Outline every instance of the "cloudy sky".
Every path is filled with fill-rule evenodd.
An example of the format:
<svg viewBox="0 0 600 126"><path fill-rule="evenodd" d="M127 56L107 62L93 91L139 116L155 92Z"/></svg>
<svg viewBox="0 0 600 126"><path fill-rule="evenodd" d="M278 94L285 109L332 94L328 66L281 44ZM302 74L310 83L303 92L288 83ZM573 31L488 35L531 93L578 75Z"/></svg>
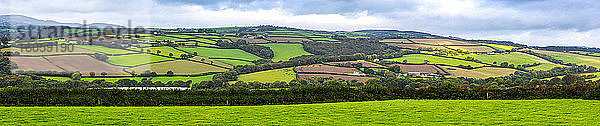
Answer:
<svg viewBox="0 0 600 126"><path fill-rule="evenodd" d="M422 31L442 35L449 35L472 39L484 39L507 40L530 45L567 45L600 47L600 5L598 1L592 0L458 0L335 0L216 0L212 1L190 0L133 0L127 1L93 0L0 0L0 14L21 14L35 18L63 22L81 22L85 20L93 22L111 23L125 25L130 18L135 26L172 28L177 27L204 27L241 26L267 24L309 29L332 30L393 29Z"/></svg>

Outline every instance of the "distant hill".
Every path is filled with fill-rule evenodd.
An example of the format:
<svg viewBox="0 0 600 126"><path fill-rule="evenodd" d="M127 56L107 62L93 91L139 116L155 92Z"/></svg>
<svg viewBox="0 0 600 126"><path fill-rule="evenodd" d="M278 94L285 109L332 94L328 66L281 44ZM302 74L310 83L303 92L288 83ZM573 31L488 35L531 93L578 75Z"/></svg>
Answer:
<svg viewBox="0 0 600 126"><path fill-rule="evenodd" d="M36 26L61 26L78 27L83 26L83 24L75 23L63 23L55 21L49 20L42 20L22 15L0 15L0 26L10 27L23 26L33 25ZM89 24L86 26L102 28L111 27L113 28L118 27L124 27L122 26L113 24L101 23L91 23L93 24Z"/></svg>

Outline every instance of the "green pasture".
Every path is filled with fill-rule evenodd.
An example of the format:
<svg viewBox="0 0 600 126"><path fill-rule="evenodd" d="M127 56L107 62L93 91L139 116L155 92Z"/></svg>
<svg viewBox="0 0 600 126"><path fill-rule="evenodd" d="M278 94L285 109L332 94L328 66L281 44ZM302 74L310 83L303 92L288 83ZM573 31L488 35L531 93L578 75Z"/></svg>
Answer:
<svg viewBox="0 0 600 126"><path fill-rule="evenodd" d="M294 43L270 43L266 44L261 44L268 47L274 52L274 56L272 60L275 62L282 61L287 61L292 58L295 57L305 55L312 55L312 54L305 51L302 44Z"/></svg>

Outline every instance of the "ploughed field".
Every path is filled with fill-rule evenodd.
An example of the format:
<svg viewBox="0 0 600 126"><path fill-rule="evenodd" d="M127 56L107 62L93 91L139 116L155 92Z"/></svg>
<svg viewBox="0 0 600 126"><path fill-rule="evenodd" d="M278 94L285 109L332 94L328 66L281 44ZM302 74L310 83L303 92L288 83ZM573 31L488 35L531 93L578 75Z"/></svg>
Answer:
<svg viewBox="0 0 600 126"><path fill-rule="evenodd" d="M553 125L600 125L600 101L592 100L552 99L554 100L401 100L358 102L328 103L316 104L282 105L248 106L183 106L161 107L0 107L0 113L4 118L0 121L1 125L424 125Z"/></svg>

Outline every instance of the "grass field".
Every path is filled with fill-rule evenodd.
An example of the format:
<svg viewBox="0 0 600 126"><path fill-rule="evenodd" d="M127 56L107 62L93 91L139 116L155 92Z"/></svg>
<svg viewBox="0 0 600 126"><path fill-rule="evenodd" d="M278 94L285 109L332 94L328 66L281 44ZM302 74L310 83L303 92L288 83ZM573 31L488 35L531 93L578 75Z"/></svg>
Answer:
<svg viewBox="0 0 600 126"><path fill-rule="evenodd" d="M333 42L337 42L338 40L327 38L308 38L315 41L326 41Z"/></svg>
<svg viewBox="0 0 600 126"><path fill-rule="evenodd" d="M484 43L480 43L478 44L486 45L498 50L502 51L511 50L515 48L517 48L517 47L502 45L492 44Z"/></svg>
<svg viewBox="0 0 600 126"><path fill-rule="evenodd" d="M476 44L475 44L467 42L454 40L446 39L409 39L412 41L416 43L426 44L435 45L478 45Z"/></svg>
<svg viewBox="0 0 600 126"><path fill-rule="evenodd" d="M201 42L212 44L216 44L218 42L212 41L214 40L199 38L195 38L197 39L189 39L189 40Z"/></svg>
<svg viewBox="0 0 600 126"><path fill-rule="evenodd" d="M555 58L563 61L566 63L575 63L579 65L587 65L596 67L600 67L600 57L585 56L576 54L560 52L546 51L538 50L534 50L535 52L544 54L549 55Z"/></svg>
<svg viewBox="0 0 600 126"><path fill-rule="evenodd" d="M494 49L486 46L445 46L452 49L459 49L464 51L473 52L490 52L495 51Z"/></svg>
<svg viewBox="0 0 600 126"><path fill-rule="evenodd" d="M0 114L7 118L0 121L3 125L600 125L600 101L590 100L582 100L559 99L555 100L402 100L334 103L289 105L243 106L189 106L167 107L0 107Z"/></svg>
<svg viewBox="0 0 600 126"><path fill-rule="evenodd" d="M473 67L480 67L485 65L483 64L467 61L461 60L435 56L419 54L412 54L410 55L406 55L402 57L398 58L390 59L384 59L386 60L399 62L403 62L403 60L407 60L407 63L421 64L426 60L430 61L429 62L428 64L442 64L454 66L462 65L467 66L469 65Z"/></svg>
<svg viewBox="0 0 600 126"><path fill-rule="evenodd" d="M144 51L142 52L147 52L147 50L150 50L150 53L157 54L157 51L161 51L162 52L157 55L168 56L170 57L171 52L173 55L172 57L180 58L182 53L183 54L189 55L188 53L174 49L173 47L165 46L161 46L159 47L150 47L139 49L134 49L140 51L143 49Z"/></svg>
<svg viewBox="0 0 600 126"><path fill-rule="evenodd" d="M542 59L538 57L523 53L517 52L512 52L509 54L487 55L486 54L478 55L468 55L466 56L473 57L485 63L493 64L496 61L497 65L502 64L500 63L506 62L510 64L520 65L524 64L543 63L550 63L549 61Z"/></svg>
<svg viewBox="0 0 600 126"><path fill-rule="evenodd" d="M254 63L250 62L236 60L226 59L211 59L213 60L225 63L233 66L242 65L255 65Z"/></svg>
<svg viewBox="0 0 600 126"><path fill-rule="evenodd" d="M586 79L587 80L592 81L596 81L600 80L600 72L596 72L594 73L587 73L577 74L581 76L582 76L586 75L585 76L591 75L595 75L597 76L596 78ZM551 80L551 79L556 77L552 77L543 79L544 80ZM557 76L557 77L562 79L564 76Z"/></svg>
<svg viewBox="0 0 600 126"><path fill-rule="evenodd" d="M292 58L295 57L305 55L312 55L312 54L305 51L302 44L290 43L271 43L262 45L269 47L274 52L274 56L272 60L275 62L282 61L287 61Z"/></svg>
<svg viewBox="0 0 600 126"><path fill-rule="evenodd" d="M563 65L551 63L543 63L537 66L532 67L528 67L528 69L535 70L543 70L541 71L551 70L552 68L559 67L568 67Z"/></svg>
<svg viewBox="0 0 600 126"><path fill-rule="evenodd" d="M110 54L123 54L134 53L138 53L136 52L126 50L110 48L102 46L92 45L76 45L76 47L80 47L81 48L90 50L103 53Z"/></svg>
<svg viewBox="0 0 600 126"><path fill-rule="evenodd" d="M212 72L222 72L228 70L223 68L222 68L205 64L184 60L177 60L175 61L170 61L158 63L149 64L127 69L126 70L130 72L135 71L135 73L141 73L147 70L150 70L151 72L155 72L160 75L163 75L170 71L174 72L175 75L191 75Z"/></svg>
<svg viewBox="0 0 600 126"><path fill-rule="evenodd" d="M204 57L196 56L197 57L189 58L192 60L202 62L209 64L211 64L211 63L215 65L224 67L229 68L233 68L233 66L229 64L228 64L218 61L210 59Z"/></svg>
<svg viewBox="0 0 600 126"><path fill-rule="evenodd" d="M238 80L241 81L248 82L252 82L257 81L265 83L266 82L274 82L276 81L289 82L294 79L296 79L296 73L291 69L293 68L282 68L284 69L279 69L264 71L246 74L240 75L238 76Z"/></svg>
<svg viewBox="0 0 600 126"><path fill-rule="evenodd" d="M414 49L427 50L440 50L447 49L446 47L442 46L427 45L421 44L409 44L393 43L385 43L386 45L399 47L402 48Z"/></svg>
<svg viewBox="0 0 600 126"><path fill-rule="evenodd" d="M493 77L507 76L517 71L517 70L505 68L486 67L470 70L455 67L441 66L439 67L441 67L446 71L450 73L451 75L445 77L458 77L475 78L482 79L486 78Z"/></svg>
<svg viewBox="0 0 600 126"><path fill-rule="evenodd" d="M268 37L270 38L265 38L268 40L272 42L297 42L308 41L312 41L312 40L304 38L298 38L282 37Z"/></svg>
<svg viewBox="0 0 600 126"><path fill-rule="evenodd" d="M156 62L168 60L174 60L169 58L154 55L148 54L131 54L131 55L111 56L108 57L110 58L106 61L108 62L115 65L124 66L133 66L150 63L152 62Z"/></svg>
<svg viewBox="0 0 600 126"><path fill-rule="evenodd" d="M250 61L254 60L261 59L261 58L252 54L246 52L239 49L225 49L207 48L200 47L196 48L178 48L187 52L194 53L192 52L197 52L199 56L210 58L230 58L237 59L250 60Z"/></svg>

